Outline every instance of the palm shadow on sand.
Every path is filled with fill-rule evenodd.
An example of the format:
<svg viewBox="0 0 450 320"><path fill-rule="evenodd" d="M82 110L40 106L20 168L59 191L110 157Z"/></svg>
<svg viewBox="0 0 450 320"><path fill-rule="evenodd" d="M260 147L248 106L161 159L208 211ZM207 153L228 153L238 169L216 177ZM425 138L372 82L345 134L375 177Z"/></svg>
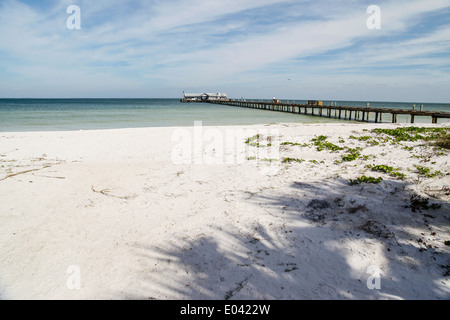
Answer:
<svg viewBox="0 0 450 320"><path fill-rule="evenodd" d="M139 280L140 292L126 292L125 296L130 299L226 299L266 299L289 300L320 299L450 299L448 273L450 262L447 248L439 236L449 230L449 218L450 206L447 199L430 199L427 205L421 206L411 202L410 183L394 180L386 180L379 184L365 184L351 187L346 179L331 179L320 183L293 183L287 191L264 191L246 200L260 210L260 216L255 216L255 223L245 231L229 226L213 226L210 233L190 241L179 239L158 248L141 243L134 248L141 259L149 263L143 265L145 277ZM381 290L369 289L367 284L371 276L367 269L372 264L380 268ZM416 234L419 227L427 231L423 234Z"/></svg>

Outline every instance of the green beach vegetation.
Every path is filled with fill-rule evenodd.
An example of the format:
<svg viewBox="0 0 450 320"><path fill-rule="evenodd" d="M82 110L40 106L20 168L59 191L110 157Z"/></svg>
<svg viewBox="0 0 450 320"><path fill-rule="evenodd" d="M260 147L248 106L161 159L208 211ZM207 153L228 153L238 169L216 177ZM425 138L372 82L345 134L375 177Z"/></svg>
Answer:
<svg viewBox="0 0 450 320"><path fill-rule="evenodd" d="M391 176L401 180L403 180L407 177L406 176L405 174L395 170L393 167L385 165L374 165L376 166L370 165L365 166L373 171L385 173L390 175Z"/></svg>
<svg viewBox="0 0 450 320"><path fill-rule="evenodd" d="M422 140L429 143L429 145L439 145L448 149L450 142L450 128L438 128L430 127L432 128L418 127L401 127L403 128L389 129L381 129L379 128L371 130L371 132L379 135L383 134L390 137L393 140L397 142L406 141L418 141Z"/></svg>
<svg viewBox="0 0 450 320"><path fill-rule="evenodd" d="M419 175L423 176L427 178L435 178L433 177L444 175L441 171L436 171L432 172L432 171L430 168L421 166L415 166Z"/></svg>
<svg viewBox="0 0 450 320"><path fill-rule="evenodd" d="M271 137L268 137L267 140L269 143L266 145L260 143L259 141L261 140L262 136L259 134L253 136L248 138L245 142L247 144L251 146L258 147L269 147L273 145L270 143L271 139Z"/></svg>
<svg viewBox="0 0 450 320"><path fill-rule="evenodd" d="M347 146L347 154L342 157L342 160L346 162L351 162L356 160L360 158L361 156L361 151L364 150L360 147L354 148L348 148Z"/></svg>
<svg viewBox="0 0 450 320"><path fill-rule="evenodd" d="M363 129L364 134L359 136L357 131L353 131L352 135L348 136L349 141L346 142L345 137L339 136L338 139L339 145L330 142L328 136L322 135L317 136L311 139L311 143L293 142L288 141L280 143L281 146L301 147L312 148L319 152L326 151L333 153L340 153L340 159L335 159L333 163L340 165L358 160L365 161L379 157L386 158L387 154L385 151L376 155L364 155L363 152L366 147L373 147L377 146L382 147L388 143L411 153L411 157L419 159L421 163L429 163L432 165L437 163L436 157L447 155L450 145L450 128L444 127L416 127L403 127L392 129L375 128L371 130L367 129ZM385 163L383 164L371 164L364 166L369 170L387 175L398 180L403 180L407 179L407 175L401 171L401 168L396 168L389 164ZM406 168L406 170L411 173L416 172L420 177L431 178L443 176L449 174L425 166L415 164L413 170ZM310 159L305 160L295 156L284 157L280 160L270 159L260 159L267 162L280 161L283 163L302 163L306 161L312 164L325 164L325 161ZM384 180L382 177L376 178L364 175L356 179L350 181L352 185L364 183L372 183L377 184ZM269 138L266 146L260 143L261 135L256 135L247 139L246 143L255 147L264 147L271 146ZM361 143L357 146L350 147L349 144L353 145L357 142ZM256 157L249 157L248 160L256 160ZM358 162L353 166L358 166Z"/></svg>
<svg viewBox="0 0 450 320"><path fill-rule="evenodd" d="M338 151L344 149L332 143L327 141L328 137L322 135L318 137L313 139L312 140L317 148L317 151L322 151L326 149L332 151Z"/></svg>
<svg viewBox="0 0 450 320"><path fill-rule="evenodd" d="M296 158L283 158L282 161L282 163L293 163L291 162L301 163L305 162L305 160Z"/></svg>
<svg viewBox="0 0 450 320"><path fill-rule="evenodd" d="M378 178L370 177L364 175L360 177L359 177L356 179L350 179L350 184L353 185L357 185L363 183L367 183L378 184L382 182L383 180L383 178L379 177Z"/></svg>

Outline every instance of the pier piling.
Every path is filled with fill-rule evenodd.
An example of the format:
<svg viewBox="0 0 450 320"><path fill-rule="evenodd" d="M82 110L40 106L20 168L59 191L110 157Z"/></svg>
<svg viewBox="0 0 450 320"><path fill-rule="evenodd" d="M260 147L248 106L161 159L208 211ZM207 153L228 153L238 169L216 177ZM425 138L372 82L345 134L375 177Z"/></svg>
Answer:
<svg viewBox="0 0 450 320"><path fill-rule="evenodd" d="M430 117L433 124L437 124L439 119L450 119L450 112L443 112L423 111L424 106L420 104L420 111L416 110L416 105L414 105L412 110L381 108L372 108L368 102L365 107L357 107L339 106L335 103L328 106L306 104L284 103L278 102L250 101L225 99L227 100L215 100L197 101L200 103L207 103L227 105L232 106L266 110L271 111L286 112L290 113L324 117L348 120L370 122L370 112L374 113L374 123L383 123L383 114L392 114L392 123L398 123L398 115L409 115L411 123L415 123L417 117ZM308 108L312 108L310 114ZM325 115L323 109L327 109ZM190 102L181 100L181 102Z"/></svg>

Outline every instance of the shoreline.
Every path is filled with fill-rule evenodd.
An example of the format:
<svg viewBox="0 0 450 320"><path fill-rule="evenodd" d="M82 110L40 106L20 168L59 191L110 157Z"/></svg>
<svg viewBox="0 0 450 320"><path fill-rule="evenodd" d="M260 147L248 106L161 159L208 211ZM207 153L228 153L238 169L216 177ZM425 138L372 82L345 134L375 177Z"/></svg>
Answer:
<svg viewBox="0 0 450 320"><path fill-rule="evenodd" d="M264 123L242 124L216 124L218 125L205 124L204 127L242 127L265 126L269 125L274 126L299 125L299 126L308 125L343 125L347 124L364 126L365 125L371 126L375 125L386 126L394 125L405 126L414 126L418 127L427 126L433 126L437 127L442 126L450 126L450 121L442 122L435 124L431 123L431 117L428 121L420 122L421 119L412 124L408 122L400 122L396 123L386 122L377 123L373 121L369 122L365 122L354 120L333 119L317 116L306 115L306 117L312 117L317 118L316 121L306 122L286 122ZM181 128L189 128L193 126L194 120L190 125L177 125L169 126L165 125L157 126L121 127L115 128L98 128L76 129L72 129L66 128L57 130L53 129L37 130L17 130L11 129L11 131L0 131L0 134L17 133L48 133L55 132L59 133L66 132L100 131L121 130L146 129L159 129L168 128L172 129ZM289 112L281 115L290 115ZM304 117L303 113L300 117ZM275 112L273 111L266 111L267 112Z"/></svg>
<svg viewBox="0 0 450 320"><path fill-rule="evenodd" d="M307 123L239 126L171 127L31 132L0 132L0 193L2 197L0 244L0 280L3 299L266 299L289 300L312 299L449 299L450 282L447 276L450 234L449 216L444 213L450 211L450 159L448 150L435 151L420 141L393 142L387 135L370 132L375 128L425 127L430 128L450 128L450 124ZM392 166L406 177L402 180L386 172L374 171L367 166ZM384 179L378 183L350 184L363 176ZM374 276L381 281L381 289L370 289L368 283ZM429 178L417 171L418 167L431 169ZM356 160L345 162L344 157L357 154Z"/></svg>
<svg viewBox="0 0 450 320"><path fill-rule="evenodd" d="M341 120L335 119L335 122L288 122L266 123L247 124L227 125L203 125L203 127L222 128L236 128L259 127L278 127L313 126L344 126L348 125L376 127L387 127L391 126L396 127L450 127L450 122L434 124L427 122L421 123L421 122L410 124L412 123L396 123L384 122L380 123L370 122L364 122L353 120ZM39 130L33 131L0 131L0 135L9 134L28 134L51 133L65 133L88 132L127 130L154 130L163 129L170 130L181 128L189 128L193 127L195 122L204 122L200 119L199 121L195 121L190 125L181 126L177 125L171 126L160 126L138 127L109 128L91 129L56 130L40 131Z"/></svg>

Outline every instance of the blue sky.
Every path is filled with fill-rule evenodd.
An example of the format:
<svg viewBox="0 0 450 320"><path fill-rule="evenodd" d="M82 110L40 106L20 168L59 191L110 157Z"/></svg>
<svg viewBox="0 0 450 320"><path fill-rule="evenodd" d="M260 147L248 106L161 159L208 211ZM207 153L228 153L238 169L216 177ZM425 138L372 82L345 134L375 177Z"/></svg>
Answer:
<svg viewBox="0 0 450 320"><path fill-rule="evenodd" d="M140 98L167 97L179 98L183 92L226 92L230 97L301 99L434 102L450 103L450 0L339 1L329 0L306 1L302 0L132 0L48 0L36 1L0 0L0 97L63 97L74 98L83 97ZM65 24L69 16L66 11L71 4L81 8L81 30L69 30ZM370 16L367 12L368 5L378 5L381 10L381 30L370 30L365 23Z"/></svg>

